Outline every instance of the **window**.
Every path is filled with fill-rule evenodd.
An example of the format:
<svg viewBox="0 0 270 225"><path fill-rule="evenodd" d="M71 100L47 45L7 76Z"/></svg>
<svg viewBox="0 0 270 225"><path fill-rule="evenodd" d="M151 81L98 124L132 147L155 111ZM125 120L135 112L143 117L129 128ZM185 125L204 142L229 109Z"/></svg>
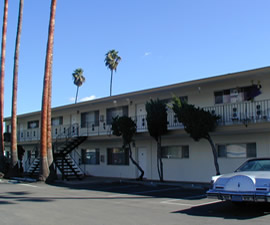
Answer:
<svg viewBox="0 0 270 225"><path fill-rule="evenodd" d="M91 112L87 112L81 113L81 128L87 128L89 126L93 126L91 125L98 126L99 126L99 111L93 111Z"/></svg>
<svg viewBox="0 0 270 225"><path fill-rule="evenodd" d="M256 143L249 143L245 144L225 144L217 145L218 157L223 158L247 158L256 157Z"/></svg>
<svg viewBox="0 0 270 225"><path fill-rule="evenodd" d="M165 146L161 148L162 154L162 158L173 159L185 158L189 158L189 146Z"/></svg>
<svg viewBox="0 0 270 225"><path fill-rule="evenodd" d="M83 149L81 150L82 164L90 164L95 165L100 164L100 162L99 158L100 154L99 149Z"/></svg>
<svg viewBox="0 0 270 225"><path fill-rule="evenodd" d="M116 117L117 116L128 116L128 106L123 106L121 107L111 108L107 109L107 124L111 124L112 122L112 118Z"/></svg>
<svg viewBox="0 0 270 225"><path fill-rule="evenodd" d="M37 120L35 121L29 121L28 124L28 129L40 128L39 127L39 121Z"/></svg>
<svg viewBox="0 0 270 225"><path fill-rule="evenodd" d="M238 88L233 88L220 91L214 92L215 100L215 104L232 103L240 102L245 101L251 100L255 98L257 96L261 94L261 90L260 92L261 86L259 85L252 85L250 86Z"/></svg>
<svg viewBox="0 0 270 225"><path fill-rule="evenodd" d="M116 148L108 148L107 151L107 164L110 165L129 165L129 154L128 149Z"/></svg>
<svg viewBox="0 0 270 225"><path fill-rule="evenodd" d="M56 117L51 119L51 125L54 126L58 126L63 124L63 118L61 115L60 117Z"/></svg>

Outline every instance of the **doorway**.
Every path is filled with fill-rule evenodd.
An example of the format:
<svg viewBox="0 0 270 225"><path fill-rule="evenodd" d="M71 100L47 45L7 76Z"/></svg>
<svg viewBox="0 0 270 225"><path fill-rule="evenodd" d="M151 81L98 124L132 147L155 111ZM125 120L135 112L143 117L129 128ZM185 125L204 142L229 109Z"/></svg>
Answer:
<svg viewBox="0 0 270 225"><path fill-rule="evenodd" d="M144 147L139 147L138 150L138 162L140 166L144 171L144 177L142 178L146 178L148 177L147 164L147 149Z"/></svg>

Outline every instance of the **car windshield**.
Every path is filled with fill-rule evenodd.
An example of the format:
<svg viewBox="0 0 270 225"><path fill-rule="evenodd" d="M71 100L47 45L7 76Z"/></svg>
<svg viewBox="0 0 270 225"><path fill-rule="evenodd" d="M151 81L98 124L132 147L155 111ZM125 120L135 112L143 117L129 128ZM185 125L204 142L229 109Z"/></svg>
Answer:
<svg viewBox="0 0 270 225"><path fill-rule="evenodd" d="M242 166L237 169L236 172L249 171L270 171L270 159L262 159L260 160L253 160L245 162Z"/></svg>

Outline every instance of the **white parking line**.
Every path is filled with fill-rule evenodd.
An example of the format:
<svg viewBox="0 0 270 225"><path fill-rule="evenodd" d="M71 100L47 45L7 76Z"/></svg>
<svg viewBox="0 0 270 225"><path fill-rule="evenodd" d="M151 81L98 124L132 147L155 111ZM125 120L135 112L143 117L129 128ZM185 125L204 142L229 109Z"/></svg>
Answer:
<svg viewBox="0 0 270 225"><path fill-rule="evenodd" d="M38 187L38 186L27 184L18 184L20 185L32 187Z"/></svg>
<svg viewBox="0 0 270 225"><path fill-rule="evenodd" d="M207 202L198 204L190 204L178 202L175 201L181 201L181 199L174 199L172 200L168 200L160 202L162 204L170 204L184 206L196 207L206 205L215 203L222 202L222 200L219 200Z"/></svg>

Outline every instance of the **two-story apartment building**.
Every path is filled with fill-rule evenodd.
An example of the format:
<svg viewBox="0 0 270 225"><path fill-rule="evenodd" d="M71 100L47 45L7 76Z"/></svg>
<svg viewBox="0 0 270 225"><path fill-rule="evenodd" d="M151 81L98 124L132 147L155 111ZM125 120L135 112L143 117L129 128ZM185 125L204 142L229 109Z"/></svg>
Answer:
<svg viewBox="0 0 270 225"><path fill-rule="evenodd" d="M145 103L151 99L163 99L169 103L173 95L185 98L190 103L221 116L217 130L211 134L218 150L218 159L221 173L232 172L246 159L252 157L270 157L270 67L269 67L218 76L129 93L58 107L52 109L52 130L53 142L56 146L68 137L85 137L76 148L71 151L70 155L87 175L110 177L131 178L138 178L139 172L129 160L127 151L121 149L122 143L121 138L113 136L111 132L111 123L114 116L128 115L136 121L137 131L132 147L133 155L145 172L145 179L158 179L156 145L155 140L148 135L146 116ZM176 118L168 106L168 134L162 138L162 155L164 166L164 179L168 181L209 182L215 171L210 144L205 139L197 142L190 138ZM18 116L18 142L26 151L24 157L24 169L27 170L34 158L39 156L40 124L40 112L34 112ZM10 118L5 118L6 132L10 131ZM6 142L4 147L8 153L10 147L10 143Z"/></svg>

